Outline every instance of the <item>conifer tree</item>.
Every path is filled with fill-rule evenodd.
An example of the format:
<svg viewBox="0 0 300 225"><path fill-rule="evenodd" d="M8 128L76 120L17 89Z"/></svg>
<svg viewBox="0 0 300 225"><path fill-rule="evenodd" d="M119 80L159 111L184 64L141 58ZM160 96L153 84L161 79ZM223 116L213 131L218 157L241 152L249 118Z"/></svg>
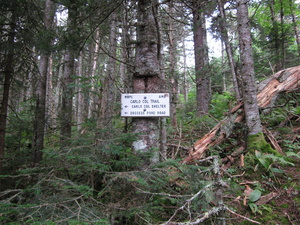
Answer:
<svg viewBox="0 0 300 225"><path fill-rule="evenodd" d="M157 14L158 0L139 0L137 6L137 38L136 45L135 68L133 79L133 91L136 93L159 93L162 83L160 68L159 55L160 54L159 37L157 18ZM146 153L153 150L153 155L149 162L145 162L146 166L159 160L159 155L158 151L159 147L159 119L155 117L146 117L144 118L133 118L133 132L138 134L138 138L133 144L133 148L135 152L139 152Z"/></svg>
<svg viewBox="0 0 300 225"><path fill-rule="evenodd" d="M250 23L248 15L248 0L237 0L237 17L238 27L239 43L241 63L241 74L242 82L243 98L246 123L248 130L248 148L251 149L255 147L258 150L262 150L266 149L266 146L270 147L265 140L263 135L262 128L257 100L257 93L255 77L254 65L252 49L252 41L251 36Z"/></svg>
<svg viewBox="0 0 300 225"><path fill-rule="evenodd" d="M69 145L70 137L71 139L72 129L73 107L73 100L72 102L73 94L73 90L72 83L75 81L73 80L75 69L75 57L78 50L78 41L76 37L78 37L78 33L76 32L77 26L78 7L76 0L70 0L68 7L68 18L67 25L68 39L67 48L65 52L64 65L64 71L62 81L62 99L60 117L60 147L63 148Z"/></svg>
<svg viewBox="0 0 300 225"><path fill-rule="evenodd" d="M196 81L197 113L200 117L208 113L209 105L209 84L208 67L209 63L207 41L207 34L206 27L205 14L203 5L204 3L200 1L192 1L193 25L194 44L195 64Z"/></svg>
<svg viewBox="0 0 300 225"><path fill-rule="evenodd" d="M238 83L238 77L236 69L236 64L234 60L234 56L232 46L229 40L227 28L226 13L225 14L224 4L223 0L218 0L218 6L220 14L219 23L221 35L221 38L225 45L225 48L229 64L232 76L232 80L234 85L235 94L236 98L238 101L241 100L241 96Z"/></svg>
<svg viewBox="0 0 300 225"><path fill-rule="evenodd" d="M3 82L3 88L2 99L0 109L0 172L2 168L5 148L5 140L7 120L8 103L9 99L11 85L11 81L13 77L14 70L15 50L15 41L14 41L16 33L16 14L14 6L13 1L10 1L6 6L8 8L4 9L10 12L10 16L8 16L9 20L8 21L4 20L8 23L7 30L3 33L7 36L6 38L7 40L5 46L4 59L3 57L5 67L3 73L4 77Z"/></svg>
<svg viewBox="0 0 300 225"><path fill-rule="evenodd" d="M34 163L40 162L42 158L42 153L41 151L44 147L44 133L45 127L46 105L46 90L47 80L49 68L49 58L51 51L51 47L50 47L52 40L51 36L51 31L53 23L55 11L55 3L50 0L46 0L44 11L44 22L45 30L41 32L45 32L44 38L45 38L44 42L45 46L41 46L45 49L40 49L41 54L40 58L39 73L39 78L37 83L36 100L36 104L34 124L34 136L33 140L34 156Z"/></svg>

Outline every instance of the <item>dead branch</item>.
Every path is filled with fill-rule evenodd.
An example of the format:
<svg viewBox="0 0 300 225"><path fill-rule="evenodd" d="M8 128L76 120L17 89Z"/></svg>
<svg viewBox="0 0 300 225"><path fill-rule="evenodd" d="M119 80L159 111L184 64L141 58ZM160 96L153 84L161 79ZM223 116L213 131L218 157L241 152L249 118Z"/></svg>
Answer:
<svg viewBox="0 0 300 225"><path fill-rule="evenodd" d="M226 208L227 211L233 214L246 220L256 224L262 224L259 222L248 218L233 211L228 208Z"/></svg>
<svg viewBox="0 0 300 225"><path fill-rule="evenodd" d="M213 184L209 184L207 185L203 188L190 198L186 200L185 204L180 207L181 208L176 209L176 210L166 223L160 224L162 225L166 225L171 224L172 219L177 215L177 213L185 208L189 208L190 205L193 200L197 197L203 193L208 189L213 186L211 185Z"/></svg>
<svg viewBox="0 0 300 225"><path fill-rule="evenodd" d="M281 154L284 155L284 153L281 148L273 134L272 134L270 130L269 130L265 127L263 127L263 131L266 136L271 143L274 148Z"/></svg>
<svg viewBox="0 0 300 225"><path fill-rule="evenodd" d="M274 104L280 93L285 93L296 92L300 90L300 66L294 67L282 70L274 74L274 75L263 81L259 85L257 98L259 107L263 110L265 108L274 106ZM210 132L205 135L195 143L193 147L189 151L189 156L184 159L182 163L192 163L194 160L198 160L202 158L206 150L213 146L217 145L221 143L231 134L236 123L240 123L244 120L243 105L242 101L231 110L229 115L216 125ZM276 141L272 140L272 141L276 146ZM280 151L277 145L275 148Z"/></svg>
<svg viewBox="0 0 300 225"><path fill-rule="evenodd" d="M172 216L170 217L168 221L160 225L186 225L199 224L203 222L214 215L219 215L227 209L225 205L224 207L223 200L223 194L222 187L228 187L228 185L222 180L220 171L220 167L217 156L211 156L204 159L198 161L203 162L207 161L212 160L212 165L210 169L211 170L213 171L216 176L215 179L216 180L212 183L208 184L191 197L185 201L185 202L181 207L176 209ZM191 221L191 217L190 206L193 200L204 193L213 186L218 187L215 193L216 202L218 202L217 206L212 208L208 211L199 215L195 218L195 221ZM183 210L185 209L188 211L190 220L189 222L172 222L173 218L177 215L178 212Z"/></svg>
<svg viewBox="0 0 300 225"><path fill-rule="evenodd" d="M266 204L267 203L273 199L273 198L278 196L279 194L275 192L272 192L268 194L260 197L260 198L255 204L259 206L262 205Z"/></svg>

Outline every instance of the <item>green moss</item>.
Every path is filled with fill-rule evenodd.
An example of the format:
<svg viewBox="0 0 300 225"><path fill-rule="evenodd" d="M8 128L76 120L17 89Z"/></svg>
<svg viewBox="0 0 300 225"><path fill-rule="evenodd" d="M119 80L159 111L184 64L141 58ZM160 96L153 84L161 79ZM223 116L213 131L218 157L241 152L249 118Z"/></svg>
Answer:
<svg viewBox="0 0 300 225"><path fill-rule="evenodd" d="M261 222L266 222L268 224L278 224L278 222L282 222L279 224L288 224L288 222L287 218L283 217L282 218L281 212L276 213L272 212L274 213L263 214L265 215L261 218Z"/></svg>
<svg viewBox="0 0 300 225"><path fill-rule="evenodd" d="M275 155L280 156L280 155L277 151L273 149L269 143L265 140L264 135L262 132L260 132L254 135L248 135L247 142L248 146L248 150L250 151L254 151L255 150L260 151L264 153L270 153Z"/></svg>

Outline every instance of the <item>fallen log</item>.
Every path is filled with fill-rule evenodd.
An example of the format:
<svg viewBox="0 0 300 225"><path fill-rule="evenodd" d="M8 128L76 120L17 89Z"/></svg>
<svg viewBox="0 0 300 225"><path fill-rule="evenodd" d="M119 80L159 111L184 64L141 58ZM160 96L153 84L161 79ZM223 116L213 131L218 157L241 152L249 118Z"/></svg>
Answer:
<svg viewBox="0 0 300 225"><path fill-rule="evenodd" d="M291 68L285 69L278 72L273 75L260 83L258 87L258 92L257 96L258 104L261 110L273 107L280 93L284 93L297 92L300 90L300 66L296 66ZM235 124L244 121L243 102L240 102L234 107L226 117L215 126L212 130L197 141L189 151L189 156L184 159L182 163L190 163L194 161L202 158L206 150L214 146L219 144L225 140L231 134ZM271 142L276 143L273 139ZM274 147L278 149L278 145Z"/></svg>

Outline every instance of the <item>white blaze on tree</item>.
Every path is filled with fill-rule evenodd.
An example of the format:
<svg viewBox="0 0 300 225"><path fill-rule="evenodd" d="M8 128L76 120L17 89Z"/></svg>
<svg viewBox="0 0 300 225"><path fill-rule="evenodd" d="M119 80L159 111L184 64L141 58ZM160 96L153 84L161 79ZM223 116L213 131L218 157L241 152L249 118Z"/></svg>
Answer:
<svg viewBox="0 0 300 225"><path fill-rule="evenodd" d="M157 16L157 10L158 4L157 0L141 0L138 1L137 20L137 37L136 46L135 69L133 80L133 89L135 93L158 93L162 84L159 59L160 52L158 27ZM157 162L159 159L159 118L148 117L144 118L133 118L133 132L138 134L137 140L133 144L133 148L134 152L147 153L152 150L152 156L149 162L145 162L145 164L149 164Z"/></svg>

